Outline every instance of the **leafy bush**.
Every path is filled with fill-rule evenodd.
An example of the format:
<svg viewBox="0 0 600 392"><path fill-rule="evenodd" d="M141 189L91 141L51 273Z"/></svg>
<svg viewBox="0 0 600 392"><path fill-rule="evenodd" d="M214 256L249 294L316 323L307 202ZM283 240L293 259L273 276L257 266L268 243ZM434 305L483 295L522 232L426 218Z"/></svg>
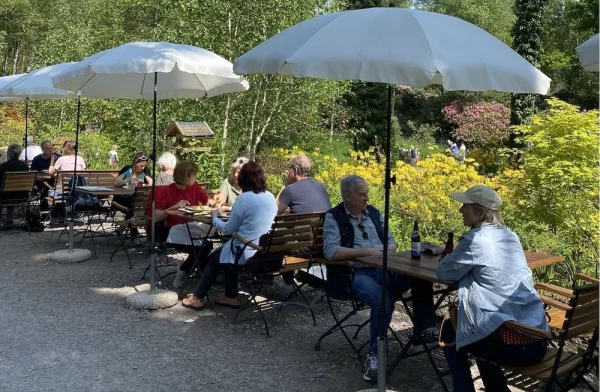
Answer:
<svg viewBox="0 0 600 392"><path fill-rule="evenodd" d="M548 100L549 111L533 116L533 124L516 128L521 141L530 147L521 152L524 163L519 169L506 170L500 179L502 196L508 201L507 220L519 232L529 248L563 255L567 261L560 276L555 279L570 280L570 276L574 271L592 273L598 260L597 245L599 240L598 225L600 218L598 206L598 180L600 173L598 162L599 129L598 111L580 112L578 108L556 99Z"/></svg>
<svg viewBox="0 0 600 392"><path fill-rule="evenodd" d="M492 102L466 103L458 102L454 102L442 108L442 113L444 120L454 126L453 137L469 143L472 147L485 145L490 143L499 142L508 137L509 133L510 113L510 109L503 104Z"/></svg>
<svg viewBox="0 0 600 392"><path fill-rule="evenodd" d="M16 111L6 105L0 108L0 145L5 146L15 143L21 145L23 144L25 128L24 119L21 118Z"/></svg>

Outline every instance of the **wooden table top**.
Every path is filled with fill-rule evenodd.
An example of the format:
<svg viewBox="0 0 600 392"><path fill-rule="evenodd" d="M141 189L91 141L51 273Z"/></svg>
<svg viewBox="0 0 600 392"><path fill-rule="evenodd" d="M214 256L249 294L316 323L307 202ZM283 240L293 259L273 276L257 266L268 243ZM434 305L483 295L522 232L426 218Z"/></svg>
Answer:
<svg viewBox="0 0 600 392"><path fill-rule="evenodd" d="M186 220L193 221L201 223L211 224L212 220L210 214L201 214L195 215L191 214L187 214L181 211L177 210L172 210L170 211L166 211L167 215L175 216L186 219ZM220 219L227 219L228 217L223 216L219 216Z"/></svg>
<svg viewBox="0 0 600 392"><path fill-rule="evenodd" d="M135 190L133 189L128 189L121 187L111 187L107 186L101 188L106 188L106 190L92 190L83 188L78 186L75 190L78 192L95 196L107 196L111 195L115 196L122 195L128 195L130 196L134 194Z"/></svg>
<svg viewBox="0 0 600 392"><path fill-rule="evenodd" d="M440 255L432 256L422 254L420 260L413 260L410 256L410 250L401 252L391 253L388 257L388 270L425 280L433 282L441 283L437 277L437 270L439 263ZM557 256L542 253L530 252L525 251L525 255L529 268L533 269L562 262L564 258ZM382 268L383 261L381 256L368 256L370 257L360 258L358 260L368 266Z"/></svg>

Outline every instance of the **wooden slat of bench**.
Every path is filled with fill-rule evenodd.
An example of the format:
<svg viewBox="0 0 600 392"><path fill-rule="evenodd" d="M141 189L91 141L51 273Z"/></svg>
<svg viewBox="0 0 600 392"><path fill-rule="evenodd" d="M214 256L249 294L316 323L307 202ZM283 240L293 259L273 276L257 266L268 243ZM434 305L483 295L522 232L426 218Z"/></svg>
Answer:
<svg viewBox="0 0 600 392"><path fill-rule="evenodd" d="M311 233L307 233L305 234L301 234L281 236L282 237L276 236L274 236L271 240L271 245L275 245L284 244L290 242L303 242L310 241L312 246L312 235Z"/></svg>
<svg viewBox="0 0 600 392"><path fill-rule="evenodd" d="M542 302L552 307L560 309L564 311L569 311L567 310L573 309L569 305L557 300L541 295L540 296L540 300L541 298Z"/></svg>
<svg viewBox="0 0 600 392"><path fill-rule="evenodd" d="M308 268L309 262L310 261L303 261L305 262L300 262L292 264L287 264L287 263L281 268L279 272L283 273L296 270L299 269Z"/></svg>
<svg viewBox="0 0 600 392"><path fill-rule="evenodd" d="M317 212L313 213L291 214L280 215L276 216L275 221L278 222L290 221L305 220L316 220L320 219L323 214L323 212Z"/></svg>
<svg viewBox="0 0 600 392"><path fill-rule="evenodd" d="M274 228L286 228L293 227L306 226L310 228L311 226L311 222L313 222L309 219L300 219L296 220L292 220L288 221L276 222L273 225Z"/></svg>
<svg viewBox="0 0 600 392"><path fill-rule="evenodd" d="M569 339L587 333L591 332L598 327L598 320L596 315L596 318L590 321L585 322L576 326L570 325L568 331L566 331L565 338Z"/></svg>
<svg viewBox="0 0 600 392"><path fill-rule="evenodd" d="M568 298L574 298L573 291L562 287L550 284L544 283L535 283L535 288L539 290L543 290L558 294Z"/></svg>
<svg viewBox="0 0 600 392"><path fill-rule="evenodd" d="M310 247L314 244L313 243L312 241L305 241L301 242L298 242L280 245L274 245L269 248L271 252L278 252L282 251L285 252L289 252L297 249Z"/></svg>
<svg viewBox="0 0 600 392"><path fill-rule="evenodd" d="M556 356L559 351L553 347L548 349L546 355L542 361L534 365L526 367L511 367L507 366L506 368L522 374L535 377L544 380L548 380L550 377L553 365L554 365ZM580 363L582 359L574 356L574 355L564 350L561 359L561 365L559 368L559 375L569 371Z"/></svg>

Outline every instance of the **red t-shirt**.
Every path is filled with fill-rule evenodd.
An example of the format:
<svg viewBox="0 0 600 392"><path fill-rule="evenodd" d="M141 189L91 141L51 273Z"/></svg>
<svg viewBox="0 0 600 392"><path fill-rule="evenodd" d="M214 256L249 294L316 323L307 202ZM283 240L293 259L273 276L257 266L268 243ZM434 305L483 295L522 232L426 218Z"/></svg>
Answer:
<svg viewBox="0 0 600 392"><path fill-rule="evenodd" d="M197 183L184 189L180 189L173 183L165 187L156 187L156 210L166 210L181 200L185 200L194 206L202 204L203 206L208 202L209 198L203 188ZM178 224L186 223L186 219L172 216L168 216L165 221L168 228Z"/></svg>

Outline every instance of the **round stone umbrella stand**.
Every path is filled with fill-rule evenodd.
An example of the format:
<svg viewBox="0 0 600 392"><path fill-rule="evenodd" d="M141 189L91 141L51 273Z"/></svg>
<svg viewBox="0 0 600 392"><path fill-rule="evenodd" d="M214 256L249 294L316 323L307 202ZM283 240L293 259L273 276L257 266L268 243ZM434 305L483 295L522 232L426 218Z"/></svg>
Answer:
<svg viewBox="0 0 600 392"><path fill-rule="evenodd" d="M178 294L172 291L160 289L155 289L154 292L148 291L140 291L130 295L126 299L127 307L140 310L153 310L171 307L178 303Z"/></svg>
<svg viewBox="0 0 600 392"><path fill-rule="evenodd" d="M52 254L52 260L56 262L65 263L72 263L81 262L87 260L91 258L91 251L86 249L74 249L70 250L66 249L57 251Z"/></svg>

